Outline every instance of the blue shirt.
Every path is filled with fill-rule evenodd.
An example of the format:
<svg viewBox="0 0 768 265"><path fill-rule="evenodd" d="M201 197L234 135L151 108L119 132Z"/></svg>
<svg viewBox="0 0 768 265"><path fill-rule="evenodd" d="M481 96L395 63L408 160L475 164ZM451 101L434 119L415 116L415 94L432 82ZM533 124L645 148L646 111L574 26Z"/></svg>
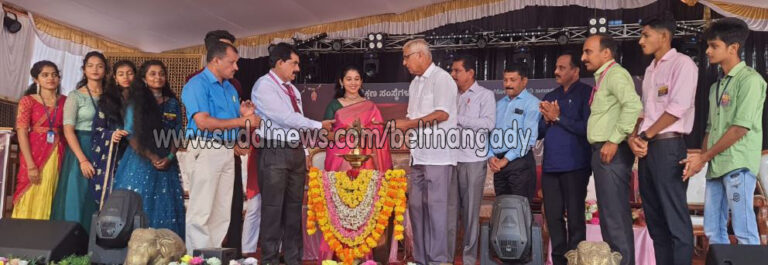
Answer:
<svg viewBox="0 0 768 265"><path fill-rule="evenodd" d="M539 121L541 116L539 109L539 99L534 96L524 89L520 94L513 99L506 96L499 100L496 105L496 120L495 127L491 134L489 141L490 147L489 157L503 154L508 161L512 161L525 155L533 148L537 139Z"/></svg>
<svg viewBox="0 0 768 265"><path fill-rule="evenodd" d="M202 112L208 113L211 117L222 120L239 118L239 97L233 85L228 81L219 82L210 70L206 68L204 71L190 79L183 88L181 98L186 109L187 125L186 137L190 139L201 136L210 139L230 141L235 140L239 129L232 129L221 131L217 130L204 132L199 130L193 118L195 114Z"/></svg>
<svg viewBox="0 0 768 265"><path fill-rule="evenodd" d="M542 172L564 172L589 168L591 155L590 146L586 137L587 122L590 114L589 100L592 88L588 85L578 81L571 85L566 93L562 85L544 96L543 101L557 102L560 107L560 121L553 124L547 124L543 118L539 124L539 137L544 139L544 150L542 166Z"/></svg>

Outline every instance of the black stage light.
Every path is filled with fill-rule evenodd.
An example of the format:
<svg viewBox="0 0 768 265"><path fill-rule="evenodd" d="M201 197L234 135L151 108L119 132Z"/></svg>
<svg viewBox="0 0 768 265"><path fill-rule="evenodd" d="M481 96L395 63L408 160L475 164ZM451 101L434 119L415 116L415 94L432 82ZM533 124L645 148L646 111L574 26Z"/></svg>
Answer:
<svg viewBox="0 0 768 265"><path fill-rule="evenodd" d="M5 12L4 20L4 24L3 24L6 30L7 30L11 33L16 33L21 30L22 26L20 22L19 22L15 13L9 12ZM13 15L13 18L10 17L10 15Z"/></svg>

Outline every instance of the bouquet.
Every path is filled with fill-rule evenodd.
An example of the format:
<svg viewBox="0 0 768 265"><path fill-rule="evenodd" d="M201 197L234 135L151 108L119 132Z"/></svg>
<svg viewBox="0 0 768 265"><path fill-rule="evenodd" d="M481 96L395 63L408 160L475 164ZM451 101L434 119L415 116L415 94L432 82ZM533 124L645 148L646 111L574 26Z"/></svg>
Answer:
<svg viewBox="0 0 768 265"><path fill-rule="evenodd" d="M597 204L595 200L587 200L585 203L585 219L587 223L592 224L599 225L599 215L598 208Z"/></svg>

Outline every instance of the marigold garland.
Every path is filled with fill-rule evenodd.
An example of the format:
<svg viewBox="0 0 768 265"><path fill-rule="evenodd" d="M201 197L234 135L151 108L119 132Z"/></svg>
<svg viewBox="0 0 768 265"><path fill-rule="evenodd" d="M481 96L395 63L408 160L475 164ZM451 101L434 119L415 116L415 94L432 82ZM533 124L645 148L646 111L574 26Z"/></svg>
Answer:
<svg viewBox="0 0 768 265"><path fill-rule="evenodd" d="M385 231L389 218L394 214L394 238L401 241L404 237L403 217L406 207L406 199L407 181L404 170L400 169L388 170L382 178L376 170L361 170L356 178L352 179L344 172L328 172L324 174L316 168L311 168L309 172L308 209L307 216L307 233L311 235L317 232L318 226L329 246L345 264L352 264L356 258L362 258L371 252ZM366 214L355 214L366 209L361 206L370 208ZM344 215L346 219L340 219L338 215ZM351 216L347 211L355 211ZM349 220L352 215L356 220Z"/></svg>

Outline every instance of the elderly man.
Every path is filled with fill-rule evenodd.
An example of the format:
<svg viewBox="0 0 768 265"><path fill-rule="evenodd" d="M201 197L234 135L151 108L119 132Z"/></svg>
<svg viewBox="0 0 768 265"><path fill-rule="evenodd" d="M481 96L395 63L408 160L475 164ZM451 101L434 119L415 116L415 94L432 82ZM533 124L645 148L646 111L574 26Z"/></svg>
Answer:
<svg viewBox="0 0 768 265"><path fill-rule="evenodd" d="M414 245L414 260L421 264L453 263L453 238L448 238L455 233L455 222L449 222L448 218L457 218L449 215L449 209L455 209L455 201L449 200L449 191L451 186L455 187L455 179L454 168L457 162L456 154L447 150L448 146L438 146L448 144L448 131L457 129L457 86L450 74L433 64L429 46L424 39L415 39L406 43L403 48L403 64L414 77L409 87L410 94L407 112L407 119L395 121L398 129L407 129L416 128L417 135L409 135L416 146L410 146L412 164L409 180L409 212L412 222Z"/></svg>

